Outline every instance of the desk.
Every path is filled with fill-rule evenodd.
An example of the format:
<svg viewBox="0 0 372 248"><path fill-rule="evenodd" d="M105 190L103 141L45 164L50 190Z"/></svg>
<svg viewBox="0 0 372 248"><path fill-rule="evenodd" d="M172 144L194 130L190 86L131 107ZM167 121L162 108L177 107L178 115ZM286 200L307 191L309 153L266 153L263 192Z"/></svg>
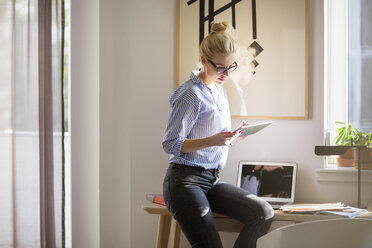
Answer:
<svg viewBox="0 0 372 248"><path fill-rule="evenodd" d="M143 208L147 213L151 214L155 214L159 215L157 241L156 248L167 248L170 240L171 247L175 248L179 248L180 236L181 230L177 223L172 217L170 213L166 207L158 204L150 203L143 206ZM344 218L339 216L325 215L297 214L289 214L285 213L280 210L275 210L274 220L271 226L270 231L271 231L280 227L288 225L302 222L319 220L339 218ZM216 227L218 231L223 232L240 232L244 224L236 220L220 214L213 213L214 218Z"/></svg>

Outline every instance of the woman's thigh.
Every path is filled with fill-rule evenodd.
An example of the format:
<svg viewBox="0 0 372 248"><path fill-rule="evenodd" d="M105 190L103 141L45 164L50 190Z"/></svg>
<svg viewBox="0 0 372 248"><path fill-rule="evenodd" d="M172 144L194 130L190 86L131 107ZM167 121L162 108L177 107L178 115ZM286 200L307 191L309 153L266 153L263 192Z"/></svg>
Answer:
<svg viewBox="0 0 372 248"><path fill-rule="evenodd" d="M214 224L211 208L207 198L206 193L212 184L208 179L209 175L206 175L201 172L193 172L190 170L179 170L170 168L171 172L167 173L163 187L165 199L168 208L180 226L183 232L193 247L222 247L220 238Z"/></svg>
<svg viewBox="0 0 372 248"><path fill-rule="evenodd" d="M264 219L266 220L271 218L274 216L274 212L270 204L253 194L249 193L249 192L234 185L224 182L220 182L209 191L207 197L210 203L213 212L216 212L236 219L246 224L247 224L258 219Z"/></svg>

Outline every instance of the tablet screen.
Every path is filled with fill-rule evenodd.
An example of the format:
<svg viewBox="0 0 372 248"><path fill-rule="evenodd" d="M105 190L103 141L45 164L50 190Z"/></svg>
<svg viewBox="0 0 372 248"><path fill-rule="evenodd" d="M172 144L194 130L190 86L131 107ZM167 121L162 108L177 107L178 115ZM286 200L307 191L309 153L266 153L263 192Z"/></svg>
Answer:
<svg viewBox="0 0 372 248"><path fill-rule="evenodd" d="M273 121L268 121L270 122L265 122L261 123L253 124L246 126L240 128L235 131L239 130L243 131L243 135L242 133L241 136L245 136L253 134L270 125L275 122Z"/></svg>

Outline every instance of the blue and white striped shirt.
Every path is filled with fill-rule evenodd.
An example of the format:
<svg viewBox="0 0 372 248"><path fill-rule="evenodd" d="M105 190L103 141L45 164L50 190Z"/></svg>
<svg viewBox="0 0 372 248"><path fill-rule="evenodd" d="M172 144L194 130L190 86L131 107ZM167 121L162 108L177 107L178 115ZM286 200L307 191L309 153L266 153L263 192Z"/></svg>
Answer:
<svg viewBox="0 0 372 248"><path fill-rule="evenodd" d="M208 169L223 169L226 163L228 151L228 146L215 146L209 147L188 153L182 153L180 152L184 142L187 139L198 139L207 137L223 131L229 131L231 128L230 112L226 92L222 86L216 85L220 90L221 94L218 102L212 95L212 90L198 77L191 72L190 79L179 87L170 98L171 114L165 132L162 144L165 152L171 154L169 162Z"/></svg>

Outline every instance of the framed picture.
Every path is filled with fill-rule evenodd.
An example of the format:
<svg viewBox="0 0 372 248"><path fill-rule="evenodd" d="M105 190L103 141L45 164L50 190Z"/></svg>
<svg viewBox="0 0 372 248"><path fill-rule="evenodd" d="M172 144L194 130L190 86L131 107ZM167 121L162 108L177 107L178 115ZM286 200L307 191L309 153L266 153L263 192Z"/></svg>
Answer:
<svg viewBox="0 0 372 248"><path fill-rule="evenodd" d="M308 0L182 0L178 0L177 86L188 80L191 72L199 69L199 45L202 39L209 33L212 21L218 22L227 21L235 28L235 36L241 48L237 57L238 67L225 82L224 86L228 94L232 118L259 119L308 119Z"/></svg>

